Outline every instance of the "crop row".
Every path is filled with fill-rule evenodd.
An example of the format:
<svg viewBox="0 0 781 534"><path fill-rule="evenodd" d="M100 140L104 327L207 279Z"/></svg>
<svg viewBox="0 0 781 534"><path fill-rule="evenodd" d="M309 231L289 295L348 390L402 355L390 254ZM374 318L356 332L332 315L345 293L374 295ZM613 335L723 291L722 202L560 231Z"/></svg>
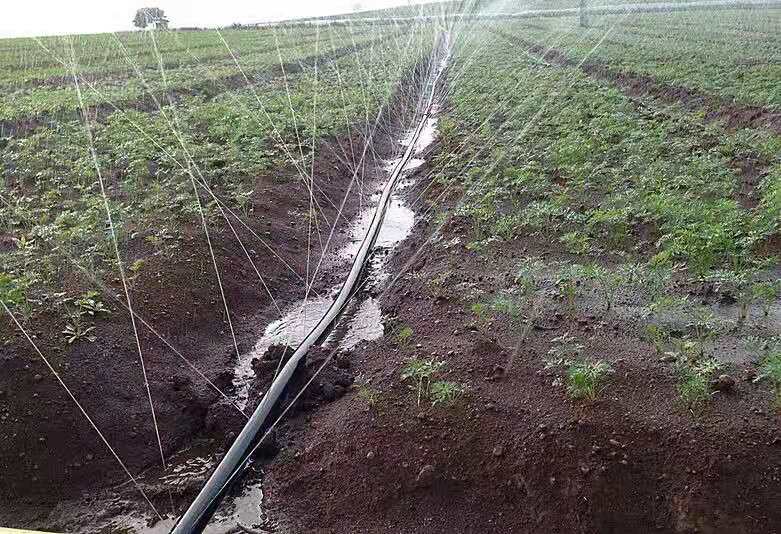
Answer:
<svg viewBox="0 0 781 534"><path fill-rule="evenodd" d="M664 82L707 92L746 104L773 107L781 107L781 90L777 82L781 75L781 43L777 29L781 21L781 10L757 10L753 11L721 11L708 14L712 24L695 23L702 18L703 13L644 14L609 16L594 19L588 31L574 31L551 20L537 20L533 26L519 24L511 27L509 31L546 46L550 45L562 50L574 59L605 63L612 67L654 77Z"/></svg>
<svg viewBox="0 0 781 534"><path fill-rule="evenodd" d="M440 121L441 143L427 200L443 235L439 246L465 245L442 253L463 255L451 263L487 266L505 276L494 277L490 293L459 295L448 285L448 270L427 285L433 295L465 300L479 328L489 329L491 338L503 338L508 346L537 347L541 337L534 327L556 318L576 332L594 316L614 328L620 347L593 346L589 355L570 332L544 343L554 343L538 365L542 374L556 368L566 376L568 393L576 399L593 399L602 388L616 354L638 356L648 377L649 353L642 348L646 344L662 365L669 362L684 409L695 412L712 398L713 379L728 368L720 348L749 345L763 378L769 376L781 403L781 376L777 371L779 343L771 315L781 296L777 267L781 226L781 137L772 130L747 128L729 130L679 106L660 106L628 96L607 80L594 79L576 65L547 63L534 55L522 55L496 32L474 32L459 43L452 64L460 82L450 87L448 112ZM763 165L758 175L747 174L739 162ZM576 379L578 374L592 377L587 390ZM748 191L754 201L748 202L741 196Z"/></svg>
<svg viewBox="0 0 781 534"><path fill-rule="evenodd" d="M119 35L111 34L102 37L104 42L92 42L79 48L67 39L38 44L32 57L25 57L30 53L0 55L0 59L8 64L0 75L0 86L9 90L39 85L55 86L72 84L72 71L71 64L74 60L81 75L95 81L106 78L123 79L134 76L136 68L154 73L159 67L162 56L165 68L171 70L192 65L197 62L203 63L224 62L232 59L232 54L238 57L253 56L264 53L276 54L290 48L329 46L333 40L343 47L349 41L361 42L372 35L365 29L337 32L325 28L321 31L268 30L257 32L262 35L251 40L244 37L255 32L238 32L234 31L170 32L158 34L145 34L132 40L132 45ZM190 35L197 35L198 39L191 39ZM46 59L39 58L42 53Z"/></svg>
<svg viewBox="0 0 781 534"><path fill-rule="evenodd" d="M264 51L210 63L198 56L192 55L192 65L169 71L164 68L148 71L137 70L130 79L92 82L88 79L80 81L85 88L84 101L85 106L98 105L106 101L115 103L117 107L145 108L149 106L147 95L167 93L182 94L214 94L236 85L246 85L245 76L254 83L260 83L285 71L299 70L305 66L359 52L364 48L370 48L394 37L392 33L361 41L354 41L350 38L330 42L312 43L273 52ZM66 112L74 112L80 107L74 85L72 81L70 87L38 87L15 91L0 98L0 121L6 121L5 130L15 131L14 123L25 119L38 118L32 124L47 122L51 117Z"/></svg>
<svg viewBox="0 0 781 534"><path fill-rule="evenodd" d="M780 219L778 196L780 171L778 149L779 137L771 132L748 130L729 135L717 126L707 126L687 114L640 109L615 88L594 82L573 66L542 67L529 58L517 59L497 42L495 47L496 62L470 68L485 72L463 77L463 83L455 89L456 115L469 123L462 131L472 131L495 110L504 121L478 130L491 136L484 144L502 152L507 164L481 178L490 182L475 189L490 194L473 198L475 223L478 229L488 222L507 227L510 232L529 224L550 230L552 222L565 234L578 230L586 242L591 236L579 229L585 226L600 234L619 229L618 237L636 225L651 225L660 233L653 251L662 258L686 262L694 273L704 274L713 269L751 266L760 261L755 255L764 241L777 232ZM735 199L740 179L730 162L758 148L765 160L776 163L759 188L761 200L755 209L745 210ZM533 200L522 211L517 204L511 213L497 214L491 207L496 201L490 197L508 189L507 194L528 192ZM518 132L524 132L522 143L511 143Z"/></svg>
<svg viewBox="0 0 781 534"><path fill-rule="evenodd" d="M311 167L312 148L335 136L348 134L354 126L362 130L397 87L402 75L431 47L431 36L425 31L402 42L387 39L380 45L332 60L323 60L318 66L272 79L261 86L234 88L209 99L187 95L172 103L163 100L159 111L118 110L97 122L91 121L95 152L108 187L109 201L120 246L123 251L134 251L128 260L133 276L142 276L145 254L173 258L182 242L183 230L199 220L198 201L192 189L191 172L206 183L198 188L209 225L219 229L223 223L219 206L226 206L243 218L252 215L256 182L260 175L277 181ZM107 233L106 216L84 126L79 120L61 121L56 128L42 127L27 137L9 140L2 153L4 181L0 214L0 229L5 245L0 257L0 273L5 273L0 289L14 295L19 309L31 316L53 288L62 286L72 267L64 258L77 258L98 277L114 269L111 234Z"/></svg>

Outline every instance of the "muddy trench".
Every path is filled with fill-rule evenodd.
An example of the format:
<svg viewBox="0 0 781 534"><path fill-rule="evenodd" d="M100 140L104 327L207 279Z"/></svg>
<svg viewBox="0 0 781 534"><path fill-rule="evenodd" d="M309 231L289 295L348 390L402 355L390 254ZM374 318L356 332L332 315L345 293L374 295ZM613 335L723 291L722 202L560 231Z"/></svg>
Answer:
<svg viewBox="0 0 781 534"><path fill-rule="evenodd" d="M325 214L339 221L328 253L308 258L320 270L308 290L285 269L270 273L269 280L280 288L275 304L260 295L259 287L248 290L243 284L250 274L232 247L225 247L224 280L235 323L241 358L237 361L223 320L207 321L207 328L181 332L182 322L198 319L219 303L207 293L217 290L213 283L196 281L188 288L193 300L210 302L200 314L197 305L184 314L189 300L151 303L140 312L161 320L154 325L197 364L208 367L206 374L248 412L266 388L272 347L295 345L307 324L332 296L367 227L379 197L379 190L409 141L409 127L428 60L424 59L402 82L379 118L374 136L357 127L352 138L330 139L320 148L322 162L315 166L323 175L322 196L331 195L334 201L346 192L354 173L356 184L339 217L332 208ZM91 430L69 414L72 446L47 460L30 454L36 472L45 461L55 462L39 476L12 481L0 510L0 524L72 532L167 532L173 521L173 510L185 507L243 423L243 419L229 403L179 369L174 371L170 360L160 367L160 361L169 355L153 354L148 365L163 372L149 375L154 391L173 387L175 394L154 393L169 400L160 415L161 429L176 423L178 437L163 436L168 468L163 472L150 455L140 455L139 446L150 447L153 442L121 439L122 421L110 424L106 432L111 442L130 442L119 447L142 488L165 517L159 522L130 482L110 485L123 477L112 464L107 454L91 441ZM355 296L323 343L323 351L338 347L348 350L361 341L383 336L380 308L373 296L390 273L385 268L393 249L411 233L415 214L405 206L400 193L411 184L413 168L423 164L423 159L412 159L392 196L382 229ZM264 445L245 479L227 499L207 532L220 532L238 524L261 526L267 521L262 510L262 465L277 453L285 439L282 428L268 446ZM306 272L306 239L299 225L277 221L271 209L258 224L270 227L270 244L283 239L279 252L297 272ZM25 389L36 391L38 382L48 382L37 362L26 363L30 350L20 343L3 349L6 361L19 360L20 368L0 389L20 394ZM326 373L301 404L304 411L339 397L351 385L350 373ZM133 422L131 437L142 435L144 405L138 392L128 392ZM346 146L361 147L369 138L371 143L363 167L352 170L344 150ZM264 191L271 203L292 206L290 214L295 220L298 202L272 185ZM437 119L431 116L414 151L421 154L434 139ZM46 477L60 480L64 493L48 491ZM51 421L52 409L49 405L30 417ZM117 326L109 335L118 343L127 330ZM63 399L55 404L57 411L73 412ZM175 294L169 279L157 282L170 293ZM32 386L17 382L31 372ZM128 405L108 404L118 414ZM108 368L100 373L113 377L117 369ZM17 450L13 443L3 463ZM47 384L48 394L55 394L55 386ZM191 343L205 343L203 347L193 350ZM78 386L75 393L80 396L85 392ZM176 269L181 283L182 267ZM223 343L213 341L218 333ZM56 463L68 465L58 470ZM174 376L159 380L170 372Z"/></svg>

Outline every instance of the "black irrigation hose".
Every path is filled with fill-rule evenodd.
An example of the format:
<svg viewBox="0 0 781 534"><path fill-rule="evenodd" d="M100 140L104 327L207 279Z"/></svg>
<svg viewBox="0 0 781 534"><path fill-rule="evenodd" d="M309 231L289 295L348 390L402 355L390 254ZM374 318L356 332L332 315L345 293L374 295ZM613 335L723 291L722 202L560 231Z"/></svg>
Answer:
<svg viewBox="0 0 781 534"><path fill-rule="evenodd" d="M403 170L413 153L419 137L430 115L438 82L443 72L449 53L448 34L442 34L433 59L442 58L435 66L435 75L427 80L430 90L425 102L424 112L404 154L395 167L384 188L380 201L348 275L335 300L320 320L304 339L281 370L249 420L190 506L173 527L171 534L190 534L202 532L230 486L240 477L248 464L256 438L268 425L269 415L282 397L288 383L298 366L309 350L340 315L353 293L354 286L358 281L379 233L390 199Z"/></svg>

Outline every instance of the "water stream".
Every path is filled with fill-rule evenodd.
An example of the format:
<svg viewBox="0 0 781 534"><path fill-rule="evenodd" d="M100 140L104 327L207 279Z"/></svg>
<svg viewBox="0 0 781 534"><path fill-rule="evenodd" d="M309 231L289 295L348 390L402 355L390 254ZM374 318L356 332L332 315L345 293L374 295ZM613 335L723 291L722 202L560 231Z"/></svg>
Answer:
<svg viewBox="0 0 781 534"><path fill-rule="evenodd" d="M389 275L387 264L393 250L411 234L415 220L415 213L405 203L400 193L415 182L410 174L426 162L421 155L436 139L438 106L434 104L414 147L413 157L406 164L389 202L385 216L358 290L322 344L327 347L349 349L361 342L377 339L383 336L382 314L378 301L370 295L380 289ZM270 323L251 351L247 352L237 363L234 375L237 403L246 407L250 386L255 377L252 365L253 359L262 357L271 345L279 344L296 347L330 307L341 287L340 281L325 292L290 304L282 310L282 317ZM263 492L259 475L242 484L240 493L224 502L205 532L221 533L240 524L250 528L261 526L264 519L262 507ZM350 224L347 241L331 255L335 267L351 265L370 226L381 192L370 195L367 203ZM98 532L142 532L148 534L168 533L176 520L170 517L152 524L147 517L129 512L124 514L115 515L98 528ZM193 479L205 476L214 466L214 460L195 457L180 462L162 480L163 485L193 484ZM385 161L383 169L389 177L402 158ZM412 129L398 141L400 147L409 148L414 136Z"/></svg>
<svg viewBox="0 0 781 534"><path fill-rule="evenodd" d="M388 258L395 247L410 235L415 221L415 214L404 202L399 193L414 183L409 175L426 162L419 157L412 157L405 166L400 180L391 198L359 291L322 345L327 348L351 348L361 342L377 339L384 334L378 302L369 296L369 290L378 289L389 275L386 269ZM297 346L326 312L334 300L341 286L339 282L321 295L299 300L283 309L283 316L269 324L260 340L237 364L234 381L240 406L246 405L248 392L255 375L252 366L253 359L260 359L272 345ZM346 264L353 260L371 223L374 212L381 195L378 191L369 197L366 207L358 214L350 224L348 241L334 253L335 261ZM437 116L438 108L435 103L414 147L414 155L418 156L435 141L437 132ZM402 159L387 160L382 167L389 175ZM414 134L411 130L398 141L402 147L409 147Z"/></svg>

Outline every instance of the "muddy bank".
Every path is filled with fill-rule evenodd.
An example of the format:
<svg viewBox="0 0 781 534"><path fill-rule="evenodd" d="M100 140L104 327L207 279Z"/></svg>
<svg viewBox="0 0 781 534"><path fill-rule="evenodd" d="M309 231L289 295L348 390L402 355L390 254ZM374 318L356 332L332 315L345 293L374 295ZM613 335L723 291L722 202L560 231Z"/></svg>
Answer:
<svg viewBox="0 0 781 534"><path fill-rule="evenodd" d="M136 312L180 353L180 357L147 327L138 327L165 454L169 454L203 430L205 416L218 393L184 362L184 358L226 392L230 391L232 375L229 371L236 354L207 245L197 227L180 229L184 240L175 257L152 256L152 250L134 250L129 254L146 258L143 273L131 282L130 293ZM1 349L4 371L0 380L2 420L0 462L5 472L2 499L52 502L77 495L81 489L108 485L126 478L67 395L6 316L2 327L8 343ZM105 293L101 298L113 313L107 318L96 321L95 342L80 341L68 346L61 334L67 319L51 312L35 318L26 326L35 336L36 344L52 363L133 472L154 463L156 443L129 315L120 303ZM295 295L307 262L307 226L301 223L301 215L308 210L308 193L303 182L292 173L284 180L260 178L256 185L252 216L245 219L254 234L232 221L263 279L262 284L224 220L210 230L225 293L241 353L250 349L263 314L273 313L266 283L277 301L283 302ZM314 195L322 210L321 224L333 224L337 213L330 201L340 199L353 174L336 144L321 145L317 166L319 189ZM76 292L92 288L89 280L76 270L63 288ZM116 278L109 289L121 296L122 285ZM358 203L347 201L345 215L356 209Z"/></svg>

